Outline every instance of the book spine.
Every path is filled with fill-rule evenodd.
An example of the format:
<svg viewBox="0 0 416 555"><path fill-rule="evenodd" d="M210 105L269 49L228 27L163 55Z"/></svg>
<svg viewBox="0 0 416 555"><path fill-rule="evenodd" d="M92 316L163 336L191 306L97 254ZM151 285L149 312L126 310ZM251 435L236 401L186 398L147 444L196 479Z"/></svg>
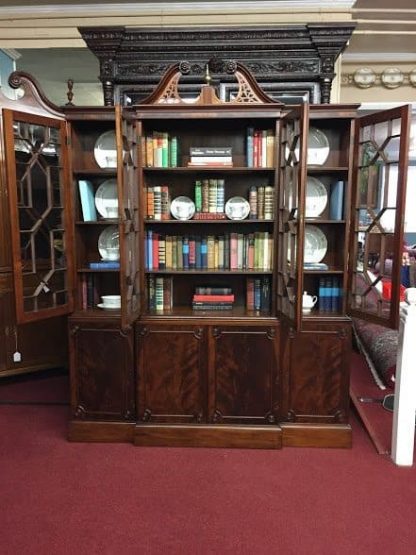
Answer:
<svg viewBox="0 0 416 555"><path fill-rule="evenodd" d="M261 308L261 280L256 278L255 280L254 278L254 309L256 310L260 310Z"/></svg>
<svg viewBox="0 0 416 555"><path fill-rule="evenodd" d="M156 306L155 289L155 277L153 276L149 276L148 281L148 309L151 311L155 310Z"/></svg>
<svg viewBox="0 0 416 555"><path fill-rule="evenodd" d="M183 269L188 270L189 268L189 238L186 236L182 238L182 252L183 258L182 256L183 265Z"/></svg>
<svg viewBox="0 0 416 555"><path fill-rule="evenodd" d="M82 216L84 221L97 221L97 214L95 204L95 197L94 190L93 186L91 182L87 180L79 180L78 183L80 197L81 203Z"/></svg>
<svg viewBox="0 0 416 555"><path fill-rule="evenodd" d="M215 179L210 179L209 182L209 203L208 212L213 213L217 212L217 180Z"/></svg>
<svg viewBox="0 0 416 555"><path fill-rule="evenodd" d="M271 299L270 290L270 283L268 278L263 278L261 288L260 310L262 311L269 312L270 310L270 303Z"/></svg>
<svg viewBox="0 0 416 555"><path fill-rule="evenodd" d="M232 157L232 147L190 147L190 156L193 157Z"/></svg>
<svg viewBox="0 0 416 555"><path fill-rule="evenodd" d="M159 269L159 236L157 233L153 233L152 242L152 269L157 270Z"/></svg>
<svg viewBox="0 0 416 555"><path fill-rule="evenodd" d="M232 304L228 305L220 305L214 304L209 306L203 305L198 305L193 303L192 307L193 307L194 310L202 310L204 311L209 310L213 311L215 310L219 311L224 310L232 310L233 307Z"/></svg>
<svg viewBox="0 0 416 555"><path fill-rule="evenodd" d="M147 219L154 219L154 189L152 186L148 186L150 187L147 187L146 197L147 201Z"/></svg>
<svg viewBox="0 0 416 555"><path fill-rule="evenodd" d="M231 288L221 287L196 287L195 290L195 294L198 295L231 295L232 291L232 289Z"/></svg>
<svg viewBox="0 0 416 555"><path fill-rule="evenodd" d="M247 310L254 310L254 279L252 278L247 278L246 287L246 306Z"/></svg>
<svg viewBox="0 0 416 555"><path fill-rule="evenodd" d="M223 294L219 295L207 294L194 294L193 299L193 301L217 302L226 301L230 302L234 302L235 299L233 294L229 294L227 295Z"/></svg>
<svg viewBox="0 0 416 555"><path fill-rule="evenodd" d="M249 202L250 208L249 219L257 219L258 215L257 208L257 190L256 186L251 186L249 192Z"/></svg>
<svg viewBox="0 0 416 555"><path fill-rule="evenodd" d="M169 189L167 185L165 185L161 187L161 219L164 220L169 220L170 216L170 210L169 193Z"/></svg>
<svg viewBox="0 0 416 555"><path fill-rule="evenodd" d="M94 276L92 275L88 275L87 278L87 308L91 308L94 306L95 296L94 291L95 287L94 280Z"/></svg>
<svg viewBox="0 0 416 555"><path fill-rule="evenodd" d="M163 236L159 235L158 246L158 256L159 264L158 266L159 270L165 270L166 268L166 250L165 239Z"/></svg>
<svg viewBox="0 0 416 555"><path fill-rule="evenodd" d="M195 211L197 212L201 212L202 210L202 185L201 181L197 180L195 183L195 193L194 191L195 199Z"/></svg>
<svg viewBox="0 0 416 555"><path fill-rule="evenodd" d="M189 240L189 269L195 269L196 267L196 242L194 237L190 237Z"/></svg>
<svg viewBox="0 0 416 555"><path fill-rule="evenodd" d="M154 219L157 220L162 220L162 190L161 186L154 186L153 191L154 189Z"/></svg>
<svg viewBox="0 0 416 555"><path fill-rule="evenodd" d="M153 137L151 136L146 136L145 140L146 156L146 166L149 167L153 167L154 165L154 154L153 141Z"/></svg>
<svg viewBox="0 0 416 555"><path fill-rule="evenodd" d="M155 282L155 307L156 311L163 311L164 307L164 298L163 291L164 279L161 277L156 277Z"/></svg>
<svg viewBox="0 0 416 555"><path fill-rule="evenodd" d="M208 249L207 238L203 237L201 240L201 269L208 269Z"/></svg>
<svg viewBox="0 0 416 555"><path fill-rule="evenodd" d="M88 307L87 286L87 276L83 273L81 280L81 306L83 310L87 309Z"/></svg>
<svg viewBox="0 0 416 555"><path fill-rule="evenodd" d="M225 199L225 183L224 179L218 179L217 182L217 201L216 212L219 213L223 213L224 211Z"/></svg>
<svg viewBox="0 0 416 555"><path fill-rule="evenodd" d="M169 163L170 167L177 167L178 165L178 140L176 136L172 136L170 140L169 147Z"/></svg>
<svg viewBox="0 0 416 555"><path fill-rule="evenodd" d="M247 167L253 167L254 165L254 147L253 143L254 129L253 127L247 127L246 144Z"/></svg>
<svg viewBox="0 0 416 555"><path fill-rule="evenodd" d="M205 178L202 182L202 212L209 212L209 180Z"/></svg>

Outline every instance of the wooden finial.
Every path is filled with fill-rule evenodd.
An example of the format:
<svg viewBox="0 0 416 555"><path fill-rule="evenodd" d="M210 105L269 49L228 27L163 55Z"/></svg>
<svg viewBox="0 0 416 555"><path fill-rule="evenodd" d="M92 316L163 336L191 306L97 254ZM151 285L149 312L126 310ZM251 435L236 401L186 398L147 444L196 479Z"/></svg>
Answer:
<svg viewBox="0 0 416 555"><path fill-rule="evenodd" d="M67 94L68 101L66 104L66 106L72 106L74 105L72 101L73 97L74 97L73 88L74 83L73 79L68 79L67 82L68 91Z"/></svg>
<svg viewBox="0 0 416 555"><path fill-rule="evenodd" d="M207 85L210 85L212 80L212 78L210 74L209 68L209 64L206 64L205 80Z"/></svg>

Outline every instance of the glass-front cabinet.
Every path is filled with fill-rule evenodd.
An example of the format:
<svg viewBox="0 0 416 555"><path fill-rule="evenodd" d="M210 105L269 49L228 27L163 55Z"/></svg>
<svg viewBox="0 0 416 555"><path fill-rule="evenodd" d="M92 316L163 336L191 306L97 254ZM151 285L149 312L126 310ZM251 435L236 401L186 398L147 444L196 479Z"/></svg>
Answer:
<svg viewBox="0 0 416 555"><path fill-rule="evenodd" d="M240 89L231 102L220 101L211 85L203 86L199 97L192 102L181 100L176 86L187 64L173 65L152 95L140 105L129 107L71 107L62 112L35 95L36 88L27 77L21 77L31 102L21 111L22 99L2 113L8 184L17 316L21 322L70 313L69 324L72 411L70 438L76 440L132 441L139 445L269 446L296 445L350 446L352 433L348 423L348 380L351 331L350 314L393 326L397 324L409 114L408 107L358 118L355 105L301 105L288 108L266 97L243 66L231 62L226 68L234 73Z"/></svg>

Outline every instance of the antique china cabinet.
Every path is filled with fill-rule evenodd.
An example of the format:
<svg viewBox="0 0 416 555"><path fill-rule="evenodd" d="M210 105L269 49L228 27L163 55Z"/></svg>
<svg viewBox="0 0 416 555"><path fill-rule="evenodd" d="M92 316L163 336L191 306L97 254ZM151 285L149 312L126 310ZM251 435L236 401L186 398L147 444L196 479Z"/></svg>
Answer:
<svg viewBox="0 0 416 555"><path fill-rule="evenodd" d="M287 107L267 97L241 63L226 60L223 68L236 79L238 91L229 102L220 100L208 82L196 98L181 100L177 82L192 69L186 61L171 67L153 93L140 104L129 107L74 107L61 111L50 104L27 74L13 74L12 83L26 93L21 100L7 103L2 111L6 167L3 178L8 190L8 204L2 203L3 212L9 211L17 323L68 315L71 404L70 440L78 441L128 441L138 445L261 447L303 446L350 447L351 431L348 421L349 356L351 349L351 314L394 327L397 323L402 226L409 119L408 106L359 118L354 105L302 105ZM44 190L42 225L32 216L38 187ZM388 296L383 287L388 256L393 259L392 286ZM119 295L119 306L107 306L104 298ZM303 292L312 299L309 307L304 306Z"/></svg>

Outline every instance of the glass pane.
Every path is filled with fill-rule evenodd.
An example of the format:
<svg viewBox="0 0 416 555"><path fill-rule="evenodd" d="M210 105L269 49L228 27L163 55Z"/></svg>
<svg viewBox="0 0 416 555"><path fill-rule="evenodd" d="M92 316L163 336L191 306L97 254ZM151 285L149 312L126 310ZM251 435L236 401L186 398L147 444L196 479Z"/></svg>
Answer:
<svg viewBox="0 0 416 555"><path fill-rule="evenodd" d="M394 260L394 237L400 223L397 219L399 161L401 127L399 118L375 124L366 125L360 131L357 202L355 207L354 250L352 254L355 259L351 292L351 307L388 320L391 316L391 293L392 276L397 264L401 264L402 260Z"/></svg>
<svg viewBox="0 0 416 555"><path fill-rule="evenodd" d="M280 170L279 207L279 254L277 296L278 309L293 320L296 316L296 300L298 261L297 247L299 223L298 219L299 213L300 167L299 163L300 137L300 119L287 119L283 124L282 134L281 155L282 162Z"/></svg>
<svg viewBox="0 0 416 555"><path fill-rule="evenodd" d="M64 190L64 178L62 165L60 128L22 121L15 121L13 126L16 167L16 185L20 240L20 252L22 268L23 294L23 304L25 312L30 312L54 308L66 304L68 300L68 290L65 253L65 237L63 208Z"/></svg>

